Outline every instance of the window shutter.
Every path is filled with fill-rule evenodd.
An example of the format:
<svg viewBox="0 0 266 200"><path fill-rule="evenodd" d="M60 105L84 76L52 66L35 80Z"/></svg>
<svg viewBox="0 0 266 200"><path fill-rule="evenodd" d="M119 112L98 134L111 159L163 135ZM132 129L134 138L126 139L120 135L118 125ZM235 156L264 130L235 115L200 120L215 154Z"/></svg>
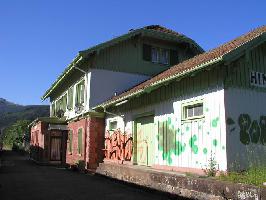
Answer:
<svg viewBox="0 0 266 200"><path fill-rule="evenodd" d="M84 84L83 82L80 86L80 94L81 92L80 97L80 103L84 103Z"/></svg>
<svg viewBox="0 0 266 200"><path fill-rule="evenodd" d="M72 153L72 144L73 136L73 132L71 129L69 132L69 152Z"/></svg>
<svg viewBox="0 0 266 200"><path fill-rule="evenodd" d="M171 50L170 53L170 65L174 65L178 63L179 62L178 59L178 54L176 50Z"/></svg>
<svg viewBox="0 0 266 200"><path fill-rule="evenodd" d="M79 103L79 94L80 96L79 92L80 94L79 89L79 85L76 85L76 92L75 105L78 105Z"/></svg>
<svg viewBox="0 0 266 200"><path fill-rule="evenodd" d="M73 87L72 87L68 89L68 108L71 109L73 108Z"/></svg>
<svg viewBox="0 0 266 200"><path fill-rule="evenodd" d="M143 44L143 60L147 61L151 61L151 46L146 44Z"/></svg>
<svg viewBox="0 0 266 200"><path fill-rule="evenodd" d="M82 129L79 129L78 132L78 153L81 154L82 154Z"/></svg>

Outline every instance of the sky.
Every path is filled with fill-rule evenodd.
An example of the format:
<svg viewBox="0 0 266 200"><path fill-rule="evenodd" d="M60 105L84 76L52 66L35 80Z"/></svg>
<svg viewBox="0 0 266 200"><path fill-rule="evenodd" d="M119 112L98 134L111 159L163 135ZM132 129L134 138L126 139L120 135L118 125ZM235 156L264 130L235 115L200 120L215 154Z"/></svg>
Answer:
<svg viewBox="0 0 266 200"><path fill-rule="evenodd" d="M80 51L128 32L131 29L153 24L158 24L184 34L193 39L206 50L212 49L253 29L266 24L266 0L245 0L217 1L211 0L188 0L184 1L172 0L108 0L87 1L80 0L0 0L0 97L19 104L25 105L48 104L47 100L42 102L41 97L61 73Z"/></svg>

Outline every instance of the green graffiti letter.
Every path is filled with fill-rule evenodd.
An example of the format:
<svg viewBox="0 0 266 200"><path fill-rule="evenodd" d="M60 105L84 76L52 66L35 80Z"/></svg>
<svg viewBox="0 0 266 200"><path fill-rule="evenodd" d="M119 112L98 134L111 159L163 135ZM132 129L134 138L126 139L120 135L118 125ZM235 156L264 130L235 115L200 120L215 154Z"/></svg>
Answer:
<svg viewBox="0 0 266 200"><path fill-rule="evenodd" d="M181 142L177 141L176 144L176 150L175 155L179 156L181 153L185 151L185 145L186 147L185 143L183 146Z"/></svg>
<svg viewBox="0 0 266 200"><path fill-rule="evenodd" d="M258 123L257 120L254 120L251 125L251 127L249 131L249 132L251 139L252 143L253 143L257 144L260 138L260 128Z"/></svg>
<svg viewBox="0 0 266 200"><path fill-rule="evenodd" d="M197 142L197 137L198 136L194 135L190 138L189 143L189 144L194 154L197 154L198 152L198 147L199 146L195 145L196 140Z"/></svg>

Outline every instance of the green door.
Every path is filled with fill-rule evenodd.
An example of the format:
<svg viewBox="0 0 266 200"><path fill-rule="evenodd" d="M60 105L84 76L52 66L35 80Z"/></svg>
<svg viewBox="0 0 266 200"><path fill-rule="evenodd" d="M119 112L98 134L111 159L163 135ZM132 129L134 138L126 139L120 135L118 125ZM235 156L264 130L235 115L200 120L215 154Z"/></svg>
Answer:
<svg viewBox="0 0 266 200"><path fill-rule="evenodd" d="M154 153L155 149L154 144L154 136L155 138L154 129L154 116L145 116L147 117L142 117L137 119L136 122L136 138L137 146L136 144L137 150L137 164L142 165L150 166L154 164Z"/></svg>

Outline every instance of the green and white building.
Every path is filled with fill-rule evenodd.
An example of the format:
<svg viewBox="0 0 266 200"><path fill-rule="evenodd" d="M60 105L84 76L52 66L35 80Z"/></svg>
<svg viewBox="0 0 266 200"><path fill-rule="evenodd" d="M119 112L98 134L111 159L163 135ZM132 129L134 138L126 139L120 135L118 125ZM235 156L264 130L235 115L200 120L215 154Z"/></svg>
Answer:
<svg viewBox="0 0 266 200"><path fill-rule="evenodd" d="M217 162L217 169L221 171L240 170L245 169L252 165L266 165L266 108L265 104L266 100L266 25L233 40L208 52L204 53L182 62L120 94L103 103L97 105L92 109L106 114L105 125L105 149L107 153L104 162L126 163L130 165L139 165L162 169L195 172L201 173L209 164L211 159ZM130 138L132 147L127 145ZM116 133L116 137L111 136Z"/></svg>

